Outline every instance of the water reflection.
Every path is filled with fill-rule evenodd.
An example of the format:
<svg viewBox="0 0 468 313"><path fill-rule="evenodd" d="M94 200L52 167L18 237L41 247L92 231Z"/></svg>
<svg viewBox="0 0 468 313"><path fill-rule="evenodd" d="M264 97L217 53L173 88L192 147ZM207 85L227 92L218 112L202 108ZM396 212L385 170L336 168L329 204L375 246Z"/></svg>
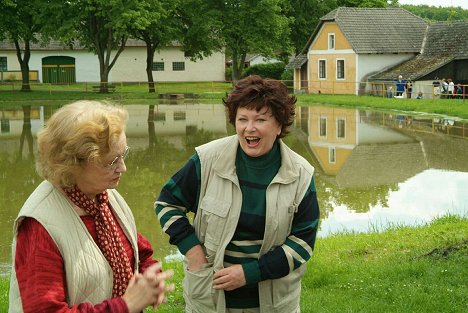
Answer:
<svg viewBox="0 0 468 313"><path fill-rule="evenodd" d="M422 115L411 115L326 107L298 107L293 131L285 140L289 146L309 160L316 167L316 182L323 221L320 228L320 236L343 230L364 231L384 228L392 223L403 224L419 224L447 212L465 215L467 211L468 195L465 191L468 184L468 121ZM128 144L132 147L130 158L126 161L128 169L118 188L133 209L139 230L150 240L159 259L177 252L168 243L168 237L162 233L153 211L153 203L162 186L170 176L184 164L198 145L235 132L226 120L222 105L168 103L156 105L135 105L127 106L130 116L127 127ZM0 160L1 177L0 222L0 264L10 263L11 228L13 220L25 199L41 181L34 171L34 157L36 149L35 134L58 107L1 107ZM0 266L0 273L6 270Z"/></svg>

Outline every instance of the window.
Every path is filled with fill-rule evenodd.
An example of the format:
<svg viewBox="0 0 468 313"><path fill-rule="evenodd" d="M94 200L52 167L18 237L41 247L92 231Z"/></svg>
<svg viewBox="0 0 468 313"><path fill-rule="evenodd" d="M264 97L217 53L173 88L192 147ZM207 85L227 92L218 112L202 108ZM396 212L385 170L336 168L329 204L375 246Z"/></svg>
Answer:
<svg viewBox="0 0 468 313"><path fill-rule="evenodd" d="M186 112L184 111L175 111L173 116L174 120L175 121L186 120Z"/></svg>
<svg viewBox="0 0 468 313"><path fill-rule="evenodd" d="M334 50L335 48L335 34L328 34L328 49L330 50Z"/></svg>
<svg viewBox="0 0 468 313"><path fill-rule="evenodd" d="M158 122L159 121L164 121L162 122L166 121L166 116L165 112L154 112L154 121Z"/></svg>
<svg viewBox="0 0 468 313"><path fill-rule="evenodd" d="M336 148L334 147L329 147L329 163L336 163Z"/></svg>
<svg viewBox="0 0 468 313"><path fill-rule="evenodd" d="M327 135L327 118L325 117L320 117L319 126L319 136L322 137L326 137Z"/></svg>
<svg viewBox="0 0 468 313"><path fill-rule="evenodd" d="M164 62L153 62L153 66L152 70L155 71L164 71Z"/></svg>
<svg viewBox="0 0 468 313"><path fill-rule="evenodd" d="M7 65L7 57L0 57L0 71L6 71L8 70Z"/></svg>
<svg viewBox="0 0 468 313"><path fill-rule="evenodd" d="M338 118L337 121L337 138L345 138L345 130L346 122L344 118Z"/></svg>
<svg viewBox="0 0 468 313"><path fill-rule="evenodd" d="M344 60L340 59L342 60L337 60L336 67L336 75L337 79L345 79L344 61Z"/></svg>
<svg viewBox="0 0 468 313"><path fill-rule="evenodd" d="M319 60L319 70L318 68L319 75L319 79L326 79L326 60Z"/></svg>
<svg viewBox="0 0 468 313"><path fill-rule="evenodd" d="M172 66L173 71L185 71L185 62L174 62L173 61Z"/></svg>

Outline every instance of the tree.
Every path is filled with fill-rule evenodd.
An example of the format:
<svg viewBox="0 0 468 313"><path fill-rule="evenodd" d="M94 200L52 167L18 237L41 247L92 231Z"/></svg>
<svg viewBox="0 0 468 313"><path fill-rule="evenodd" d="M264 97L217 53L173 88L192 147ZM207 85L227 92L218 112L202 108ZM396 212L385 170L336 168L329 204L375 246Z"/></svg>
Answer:
<svg viewBox="0 0 468 313"><path fill-rule="evenodd" d="M441 21L468 20L468 10L465 10L460 7L455 8L447 7L439 7L424 5L402 5L401 7L416 15L428 20L435 21Z"/></svg>
<svg viewBox="0 0 468 313"><path fill-rule="evenodd" d="M202 2L201 9L203 13L198 18L206 18L210 23L202 23L203 27L213 27L209 30L204 29L203 33L207 33L212 43L212 48L204 51L211 51L217 46L224 46L226 52L232 59L232 79L234 83L241 77L247 53L259 53L265 56L274 56L275 52L290 50L289 46L289 24L290 20L282 13L280 5L281 0L260 0L256 1L246 0L206 0ZM193 42L193 38L188 40ZM188 48L190 51L190 44Z"/></svg>
<svg viewBox="0 0 468 313"><path fill-rule="evenodd" d="M17 58L20 65L22 76L22 84L21 91L27 92L31 90L29 78L29 62L31 54L30 47L32 43L36 43L40 40L37 37L45 25L45 21L38 19L36 14L39 9L37 5L37 2L28 0L0 0L1 7L0 14L0 37L3 37L15 44Z"/></svg>
<svg viewBox="0 0 468 313"><path fill-rule="evenodd" d="M145 8L142 12L145 16L148 25L143 28L134 28L131 32L132 37L142 40L146 43L147 58L146 59L146 70L148 81L149 93L155 93L155 87L153 75L153 63L155 51L164 46L179 39L180 37L181 24L180 20L176 18L176 13L182 0L169 0L151 1L140 2Z"/></svg>
<svg viewBox="0 0 468 313"><path fill-rule="evenodd" d="M76 41L96 54L99 60L100 82L100 93L108 93L108 75L125 47L126 42L132 30L146 28L149 24L146 12L148 8L147 2L135 0L72 0L68 1L56 0L40 0L42 4L42 18L49 18L48 28L46 32L47 36L58 39L65 42L72 43Z"/></svg>
<svg viewBox="0 0 468 313"><path fill-rule="evenodd" d="M293 48L293 54L296 55L300 53L304 48L310 36L318 24L321 17L323 16L337 7L336 0L291 0L289 1L284 1L283 6L284 14L291 19L290 29L291 27L291 40Z"/></svg>
<svg viewBox="0 0 468 313"><path fill-rule="evenodd" d="M351 7L372 8L384 8L388 6L388 4L387 0L337 0L338 7Z"/></svg>

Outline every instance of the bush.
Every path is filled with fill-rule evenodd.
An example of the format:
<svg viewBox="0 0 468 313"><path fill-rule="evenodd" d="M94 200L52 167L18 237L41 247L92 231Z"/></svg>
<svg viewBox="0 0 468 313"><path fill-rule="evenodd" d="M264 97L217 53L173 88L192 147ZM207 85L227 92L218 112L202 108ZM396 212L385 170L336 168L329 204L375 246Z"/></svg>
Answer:
<svg viewBox="0 0 468 313"><path fill-rule="evenodd" d="M281 79L285 85L289 87L293 87L294 84L293 79L293 71L291 70L284 70L284 71L281 76Z"/></svg>
<svg viewBox="0 0 468 313"><path fill-rule="evenodd" d="M225 68L225 81L227 82L231 82L232 80L232 67L230 66Z"/></svg>
<svg viewBox="0 0 468 313"><path fill-rule="evenodd" d="M276 63L260 64L254 65L244 70L242 77L246 77L250 75L258 75L264 78L268 78L280 80L285 68L285 64L282 62L274 62Z"/></svg>

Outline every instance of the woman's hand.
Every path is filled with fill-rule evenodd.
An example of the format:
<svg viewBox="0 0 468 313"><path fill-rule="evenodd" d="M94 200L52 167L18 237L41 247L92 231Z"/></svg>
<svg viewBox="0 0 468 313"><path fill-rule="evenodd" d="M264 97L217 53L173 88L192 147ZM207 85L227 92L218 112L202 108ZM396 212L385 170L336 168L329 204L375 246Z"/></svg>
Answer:
<svg viewBox="0 0 468 313"><path fill-rule="evenodd" d="M201 245L198 245L191 248L191 249L187 251L186 255L188 263L187 266L187 270L192 271L196 271L202 268L204 264L208 263L206 257L205 253Z"/></svg>
<svg viewBox="0 0 468 313"><path fill-rule="evenodd" d="M153 305L155 308L165 301L165 293L174 290L174 284L166 285L166 280L173 276L173 271L171 270L161 272L162 267L161 263L156 263L147 269L144 274L136 273L131 279L125 293L122 298L126 303L130 313L136 313L140 312L149 305Z"/></svg>
<svg viewBox="0 0 468 313"><path fill-rule="evenodd" d="M239 288L245 285L246 283L243 267L239 263L220 270L215 273L213 277L213 287L216 289L220 289L224 290L229 291Z"/></svg>

